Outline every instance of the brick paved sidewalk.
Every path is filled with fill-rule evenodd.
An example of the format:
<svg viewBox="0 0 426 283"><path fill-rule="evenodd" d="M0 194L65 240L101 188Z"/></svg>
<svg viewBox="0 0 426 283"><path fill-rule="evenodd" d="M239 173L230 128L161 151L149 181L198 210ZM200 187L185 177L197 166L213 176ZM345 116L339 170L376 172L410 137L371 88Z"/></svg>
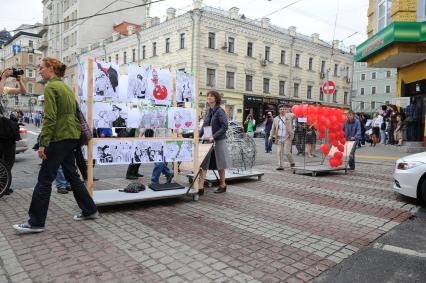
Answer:
<svg viewBox="0 0 426 283"><path fill-rule="evenodd" d="M105 208L101 210L101 218L95 221L76 222L71 219L78 209L71 195L60 195L53 192L45 233L29 235L17 235L10 225L24 221L31 196L31 189L20 189L10 196L0 199L0 282L248 282L307 282L364 247L410 217L416 207L408 199L395 195L392 190L392 178L393 166L370 164L359 164L356 171L345 175L341 173L316 177L291 174L290 170L280 171L271 170L271 165L261 165L256 168L266 173L262 181L249 181L231 184L226 194L216 195L206 188L206 194L197 202L185 198ZM100 187L110 184L121 184L121 179L109 179L99 183Z"/></svg>

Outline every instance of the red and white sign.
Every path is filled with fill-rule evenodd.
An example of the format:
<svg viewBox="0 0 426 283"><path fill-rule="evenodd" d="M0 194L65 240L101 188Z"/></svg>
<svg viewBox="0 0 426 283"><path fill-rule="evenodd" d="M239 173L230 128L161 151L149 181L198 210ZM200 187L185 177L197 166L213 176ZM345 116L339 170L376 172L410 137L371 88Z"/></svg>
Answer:
<svg viewBox="0 0 426 283"><path fill-rule="evenodd" d="M327 82L324 83L322 87L324 95L325 94L331 95L334 94L334 93L336 89L335 85L333 81L328 81L328 88L327 86Z"/></svg>

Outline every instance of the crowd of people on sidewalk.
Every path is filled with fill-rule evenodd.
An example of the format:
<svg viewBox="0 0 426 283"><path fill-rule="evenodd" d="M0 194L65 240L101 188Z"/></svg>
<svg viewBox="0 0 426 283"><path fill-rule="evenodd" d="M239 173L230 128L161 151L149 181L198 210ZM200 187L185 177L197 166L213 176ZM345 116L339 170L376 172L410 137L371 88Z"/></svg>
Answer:
<svg viewBox="0 0 426 283"><path fill-rule="evenodd" d="M36 128L40 128L41 125L43 121L44 117L43 111L37 111L33 112L27 111L18 110L14 110L10 112L12 114L17 118L20 123L33 124Z"/></svg>

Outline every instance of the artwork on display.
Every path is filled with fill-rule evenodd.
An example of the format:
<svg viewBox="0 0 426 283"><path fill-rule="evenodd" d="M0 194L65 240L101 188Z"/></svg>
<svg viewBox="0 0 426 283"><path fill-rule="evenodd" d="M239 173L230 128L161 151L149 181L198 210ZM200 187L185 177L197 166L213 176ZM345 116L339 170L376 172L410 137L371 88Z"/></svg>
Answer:
<svg viewBox="0 0 426 283"><path fill-rule="evenodd" d="M189 102L194 103L195 101L195 86L194 79L191 74L186 73L182 71L178 71L177 73L176 82L176 101L179 102Z"/></svg>
<svg viewBox="0 0 426 283"><path fill-rule="evenodd" d="M77 83L78 87L77 93L79 98L86 100L87 100L87 90L88 82L87 77L88 79L87 70L87 63L88 62L84 61L83 62L77 61L77 67L78 79Z"/></svg>
<svg viewBox="0 0 426 283"><path fill-rule="evenodd" d="M115 103L95 102L93 105L93 127L96 128L113 128L111 127L125 128L127 127L128 107L125 103Z"/></svg>
<svg viewBox="0 0 426 283"><path fill-rule="evenodd" d="M173 91L172 86L172 79L171 72L167 69L158 69L152 68L148 74L147 80L148 98L152 101L157 105L170 105L172 100Z"/></svg>
<svg viewBox="0 0 426 283"><path fill-rule="evenodd" d="M141 163L160 162L164 162L164 149L165 145L164 141L152 140L142 140L140 141L136 141L133 143L132 154L132 159L133 163Z"/></svg>
<svg viewBox="0 0 426 283"><path fill-rule="evenodd" d="M120 75L118 66L107 62L99 61L94 60L93 69L93 78L94 86L93 93L95 101L100 101L106 98L119 98L119 81Z"/></svg>
<svg viewBox="0 0 426 283"><path fill-rule="evenodd" d="M191 108L187 108L171 107L168 111L168 128L173 129L184 129L186 130L195 129L196 117L196 113L195 109Z"/></svg>
<svg viewBox="0 0 426 283"><path fill-rule="evenodd" d="M142 109L140 115L140 128L147 128L151 129L162 128L166 128L167 122L167 115L168 111L167 111L166 107L153 107L145 106L147 107L142 107Z"/></svg>
<svg viewBox="0 0 426 283"><path fill-rule="evenodd" d="M109 140L107 141L99 141L94 144L94 153L97 164L102 165L123 164L127 164L131 163L132 141Z"/></svg>
<svg viewBox="0 0 426 283"><path fill-rule="evenodd" d="M83 99L80 99L79 102L79 106L81 111L85 117L87 121L88 109L88 101Z"/></svg>
<svg viewBox="0 0 426 283"><path fill-rule="evenodd" d="M192 141L188 140L186 141L167 141L165 144L164 156L166 162L187 161L192 161L193 159L193 145Z"/></svg>
<svg viewBox="0 0 426 283"><path fill-rule="evenodd" d="M150 66L139 67L133 64L128 66L128 80L127 97L128 101L136 102L141 100L145 101L149 98L147 95L148 91L147 90L147 78L150 71Z"/></svg>

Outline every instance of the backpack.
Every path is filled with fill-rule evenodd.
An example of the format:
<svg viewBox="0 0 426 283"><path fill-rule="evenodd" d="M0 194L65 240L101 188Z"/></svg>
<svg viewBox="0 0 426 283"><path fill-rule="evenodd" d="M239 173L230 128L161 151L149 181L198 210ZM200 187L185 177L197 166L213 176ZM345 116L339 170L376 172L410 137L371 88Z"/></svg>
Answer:
<svg viewBox="0 0 426 283"><path fill-rule="evenodd" d="M3 116L1 117L0 118L0 141L11 141L13 142L21 140L21 138L19 132L19 127L17 123Z"/></svg>

